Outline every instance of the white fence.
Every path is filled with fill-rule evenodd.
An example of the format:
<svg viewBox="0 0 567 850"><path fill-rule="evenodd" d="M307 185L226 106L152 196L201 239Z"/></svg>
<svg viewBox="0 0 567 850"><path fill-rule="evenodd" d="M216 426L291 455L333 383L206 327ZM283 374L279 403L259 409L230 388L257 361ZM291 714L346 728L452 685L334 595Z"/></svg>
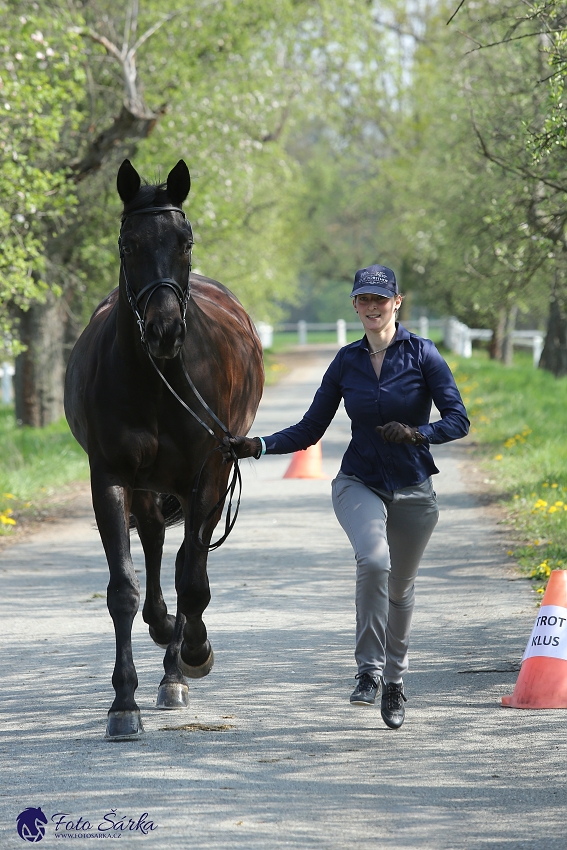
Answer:
<svg viewBox="0 0 567 850"><path fill-rule="evenodd" d="M13 396L12 380L15 373L15 369L12 365L5 362L0 368L0 376L2 391L2 403L7 404L11 403Z"/></svg>
<svg viewBox="0 0 567 850"><path fill-rule="evenodd" d="M256 328L263 347L268 348L272 347L274 332L297 333L297 344L304 345L309 344L309 332L335 331L337 345L341 347L347 344L347 331L362 331L361 322L346 322L343 318L331 323L313 323L302 320L295 323L283 323L273 326L264 322L257 322ZM423 315L418 321L405 323L406 327L425 338L429 336L430 328L444 328L447 320L430 320Z"/></svg>
<svg viewBox="0 0 567 850"><path fill-rule="evenodd" d="M493 335L492 330L471 328L454 318L445 319L444 340L445 346L458 355L468 358L472 355L472 340L479 339L489 341ZM544 332L537 330L524 330L522 331L514 331L512 335L513 345L519 347L527 347L532 349L534 367L539 365L544 343Z"/></svg>
<svg viewBox="0 0 567 850"><path fill-rule="evenodd" d="M431 320L423 316L416 321L405 322L405 327L424 338L429 338L430 329L442 329L445 346L458 355L468 358L472 356L472 340L489 341L494 333L490 330L470 328L454 317ZM263 348L272 348L274 332L296 332L298 345L308 345L309 331L335 331L337 345L341 347L347 344L347 330L361 331L361 322L348 322L340 319L333 323L312 323L301 320L296 323L284 323L274 326L261 322L256 325ZM544 333L538 330L526 330L513 332L513 346L532 348L534 366L538 367L544 343Z"/></svg>

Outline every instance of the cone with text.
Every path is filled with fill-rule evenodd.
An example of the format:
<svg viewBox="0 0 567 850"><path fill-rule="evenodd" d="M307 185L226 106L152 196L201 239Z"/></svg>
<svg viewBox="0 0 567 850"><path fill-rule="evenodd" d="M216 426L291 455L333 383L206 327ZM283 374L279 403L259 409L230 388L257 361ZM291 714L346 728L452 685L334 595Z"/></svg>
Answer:
<svg viewBox="0 0 567 850"><path fill-rule="evenodd" d="M555 570L551 574L534 627L524 654L520 671L513 694L502 697L502 706L527 709L542 709L567 708L567 571Z"/></svg>
<svg viewBox="0 0 567 850"><path fill-rule="evenodd" d="M294 453L290 464L283 477L284 478L321 479L329 478L322 472L322 456L321 441L303 450Z"/></svg>

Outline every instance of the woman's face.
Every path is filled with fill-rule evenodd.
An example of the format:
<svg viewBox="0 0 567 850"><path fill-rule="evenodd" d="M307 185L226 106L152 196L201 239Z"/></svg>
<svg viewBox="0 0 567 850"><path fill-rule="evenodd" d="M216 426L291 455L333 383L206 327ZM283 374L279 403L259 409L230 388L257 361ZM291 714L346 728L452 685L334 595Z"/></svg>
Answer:
<svg viewBox="0 0 567 850"><path fill-rule="evenodd" d="M401 296L386 297L373 294L362 294L353 298L353 306L362 322L365 331L383 331L395 321L396 310L398 309L401 303Z"/></svg>

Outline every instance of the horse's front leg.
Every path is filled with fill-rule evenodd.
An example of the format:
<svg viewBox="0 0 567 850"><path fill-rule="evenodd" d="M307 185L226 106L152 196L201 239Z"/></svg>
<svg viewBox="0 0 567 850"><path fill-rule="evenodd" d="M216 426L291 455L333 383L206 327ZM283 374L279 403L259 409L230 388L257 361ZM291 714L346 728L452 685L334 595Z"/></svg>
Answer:
<svg viewBox="0 0 567 850"><path fill-rule="evenodd" d="M106 738L113 741L136 739L143 731L140 713L134 697L138 682L132 654L131 633L133 621L138 609L140 596L139 583L135 573L130 551L129 522L131 491L118 483L110 475L96 471L91 464L91 485L94 510L99 531L107 558L110 574L107 590L107 606L114 625L116 642L116 658L112 681L115 692L115 699L108 713Z"/></svg>
<svg viewBox="0 0 567 850"><path fill-rule="evenodd" d="M208 550L195 545L194 534L217 500L218 488L209 487L204 489L204 493L194 520L194 528L190 528L190 516L185 522L185 539L178 553L176 561L176 587L178 602L178 610L186 619L179 655L179 666L184 675L190 678L200 678L206 676L214 665L214 656L202 616L211 599L207 570ZM209 544L214 525L213 521L204 536L205 547Z"/></svg>

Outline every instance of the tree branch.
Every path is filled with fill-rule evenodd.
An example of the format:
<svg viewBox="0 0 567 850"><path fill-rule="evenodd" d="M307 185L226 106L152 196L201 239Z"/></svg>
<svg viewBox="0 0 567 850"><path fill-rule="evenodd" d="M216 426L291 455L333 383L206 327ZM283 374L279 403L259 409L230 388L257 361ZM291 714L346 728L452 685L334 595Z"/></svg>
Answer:
<svg viewBox="0 0 567 850"><path fill-rule="evenodd" d="M446 24L448 26L452 21L455 17L465 2L465 0L460 0L460 2L457 8L453 13L449 19Z"/></svg>
<svg viewBox="0 0 567 850"><path fill-rule="evenodd" d="M123 46L121 50L109 39L90 28L74 28L75 32L103 46L107 53L121 66L124 88L124 97L120 113L114 120L111 125L104 130L90 143L84 156L71 164L73 179L78 182L101 167L107 156L122 143L143 140L151 133L157 122L166 111L165 105L154 111L148 108L137 86L136 54L140 47L148 41L162 26L180 13L179 11L167 14L145 31L130 48L128 41L136 35L138 20L138 0L133 0L128 10L125 25Z"/></svg>

